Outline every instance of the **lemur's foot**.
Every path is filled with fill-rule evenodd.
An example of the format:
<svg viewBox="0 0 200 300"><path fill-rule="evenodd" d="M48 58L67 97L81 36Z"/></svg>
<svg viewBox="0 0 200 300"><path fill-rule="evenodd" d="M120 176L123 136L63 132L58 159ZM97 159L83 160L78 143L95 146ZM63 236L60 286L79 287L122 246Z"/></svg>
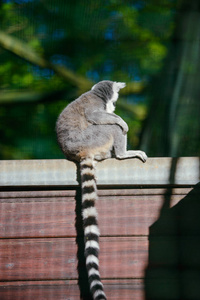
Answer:
<svg viewBox="0 0 200 300"><path fill-rule="evenodd" d="M147 157L146 153L140 150L130 150L128 151L127 151L123 154L118 154L116 157L116 158L121 159L136 158L138 158L144 162L146 162L147 158Z"/></svg>
<svg viewBox="0 0 200 300"><path fill-rule="evenodd" d="M145 152L140 150L135 150L137 151L133 151L135 152L135 156L142 160L144 162L146 162L147 158L148 158Z"/></svg>

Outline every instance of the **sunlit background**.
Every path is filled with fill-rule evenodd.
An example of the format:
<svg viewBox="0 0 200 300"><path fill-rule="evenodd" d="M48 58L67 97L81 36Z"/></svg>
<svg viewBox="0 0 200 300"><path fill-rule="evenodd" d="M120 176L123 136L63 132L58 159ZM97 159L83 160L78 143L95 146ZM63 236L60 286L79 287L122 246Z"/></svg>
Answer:
<svg viewBox="0 0 200 300"><path fill-rule="evenodd" d="M89 0L29 0L9 1L3 0L0 5L0 159L37 159L64 158L57 144L55 132L55 122L62 109L71 101L90 88L95 83L104 79L127 82L127 86L121 93L116 112L129 124L128 141L130 150L139 148L147 152L148 156L200 156L200 0L155 0L137 1L103 0L99 1Z"/></svg>

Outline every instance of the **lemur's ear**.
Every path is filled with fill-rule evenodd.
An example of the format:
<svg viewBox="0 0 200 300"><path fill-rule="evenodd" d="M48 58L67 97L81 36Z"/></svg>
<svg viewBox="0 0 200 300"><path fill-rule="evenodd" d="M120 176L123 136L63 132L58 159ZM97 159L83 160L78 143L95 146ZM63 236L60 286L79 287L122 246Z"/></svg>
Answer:
<svg viewBox="0 0 200 300"><path fill-rule="evenodd" d="M91 90L93 90L95 88L96 84L92 86Z"/></svg>
<svg viewBox="0 0 200 300"><path fill-rule="evenodd" d="M121 89L125 87L126 85L126 83L120 82L114 82L113 85L113 90L117 92Z"/></svg>

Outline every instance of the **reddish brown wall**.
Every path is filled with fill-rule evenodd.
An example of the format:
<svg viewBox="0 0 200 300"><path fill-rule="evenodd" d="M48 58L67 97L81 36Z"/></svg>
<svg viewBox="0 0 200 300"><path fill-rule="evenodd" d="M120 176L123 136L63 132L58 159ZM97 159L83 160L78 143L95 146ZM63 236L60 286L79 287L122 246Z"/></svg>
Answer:
<svg viewBox="0 0 200 300"><path fill-rule="evenodd" d="M198 271L200 267L200 224L197 220L200 212L200 194L198 185L147 185L143 187L129 184L125 186L113 186L99 187L99 199L97 205L101 235L100 242L100 270L108 299L118 300L171 299L199 299L199 278ZM1 187L0 198L0 300L22 300L63 299L78 300L81 296L85 300L89 300L85 275L83 252L83 242L80 212L80 195L78 187L53 187L49 185L44 187Z"/></svg>

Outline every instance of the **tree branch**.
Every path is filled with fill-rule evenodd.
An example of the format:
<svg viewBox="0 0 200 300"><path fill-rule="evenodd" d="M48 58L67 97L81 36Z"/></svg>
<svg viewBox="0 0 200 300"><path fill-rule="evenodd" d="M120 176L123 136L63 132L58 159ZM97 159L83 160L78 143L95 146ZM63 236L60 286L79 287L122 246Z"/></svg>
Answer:
<svg viewBox="0 0 200 300"><path fill-rule="evenodd" d="M6 50L29 62L38 66L42 68L47 68L52 70L60 77L65 81L70 83L74 86L78 88L78 93L80 94L90 89L94 83L82 76L60 65L56 65L50 62L35 51L26 43L0 30L0 46ZM141 93L145 86L143 82L134 81L127 84L126 88L119 92L123 95L126 95L138 93Z"/></svg>
<svg viewBox="0 0 200 300"><path fill-rule="evenodd" d="M76 74L70 70L65 67L53 64L44 58L39 54L37 53L26 43L0 30L0 46L5 49L13 53L23 59L42 68L48 68L52 70L59 76L64 80L71 83L72 85L77 87L81 90L87 90L91 87L93 83L87 79L81 76Z"/></svg>

